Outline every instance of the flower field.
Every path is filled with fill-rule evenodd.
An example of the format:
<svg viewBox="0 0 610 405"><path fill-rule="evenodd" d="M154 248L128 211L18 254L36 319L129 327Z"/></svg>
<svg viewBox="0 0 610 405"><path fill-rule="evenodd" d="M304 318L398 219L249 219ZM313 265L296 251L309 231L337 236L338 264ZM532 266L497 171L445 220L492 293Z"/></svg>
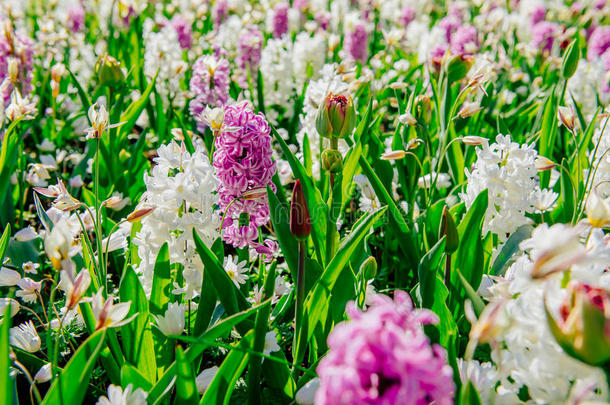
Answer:
<svg viewBox="0 0 610 405"><path fill-rule="evenodd" d="M124 405L157 404L415 405L432 404L598 404L610 402L610 97L610 3L606 0L332 0L1 0L0 15L0 404Z"/></svg>

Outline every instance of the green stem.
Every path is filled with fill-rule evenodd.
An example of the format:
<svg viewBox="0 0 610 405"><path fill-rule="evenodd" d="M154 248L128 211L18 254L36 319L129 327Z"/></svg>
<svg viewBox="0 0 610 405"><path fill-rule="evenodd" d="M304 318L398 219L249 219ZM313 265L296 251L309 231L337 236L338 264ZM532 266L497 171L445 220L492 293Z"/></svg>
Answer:
<svg viewBox="0 0 610 405"><path fill-rule="evenodd" d="M305 271L306 241L302 240L298 242L298 264L296 286L295 320L295 327L293 345L293 350L294 364L296 365L298 361L298 353L295 351L297 347L302 327L303 305L305 290L304 282L305 280Z"/></svg>
<svg viewBox="0 0 610 405"><path fill-rule="evenodd" d="M448 290L450 286L451 266L451 254L447 253L446 255L445 268L444 281L447 288Z"/></svg>

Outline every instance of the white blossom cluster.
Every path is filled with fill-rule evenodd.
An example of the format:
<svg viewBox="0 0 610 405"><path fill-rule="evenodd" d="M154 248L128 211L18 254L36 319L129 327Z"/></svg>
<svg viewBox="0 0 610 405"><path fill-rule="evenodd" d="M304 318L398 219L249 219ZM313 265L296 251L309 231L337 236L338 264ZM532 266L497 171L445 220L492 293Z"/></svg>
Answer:
<svg viewBox="0 0 610 405"><path fill-rule="evenodd" d="M544 304L555 317L567 293L564 273L558 272L541 279L532 276L537 264L537 260L550 255L559 260L578 260L569 273L569 279L581 281L593 286L607 289L610 285L610 276L605 270L610 258L610 244L600 229L594 229L585 241L588 230L561 224L550 226L543 224L534 230L531 237L519 246L526 251L506 272L505 278L498 278L489 291L490 304L505 302L500 314L495 321L498 333L492 346L492 363L480 363L475 360L461 364L462 379L469 378L480 393L484 403L507 404L524 403L517 396L526 387L530 400L526 403L551 404L581 403L576 400L604 400L607 396L605 377L599 368L589 366L567 355L556 342L549 328Z"/></svg>
<svg viewBox="0 0 610 405"><path fill-rule="evenodd" d="M171 100L173 105L180 108L183 107L186 99L183 91L181 90L180 83L184 76L188 66L182 59L182 52L176 31L169 25L164 26L157 32L153 31L154 25L153 21L149 19L144 22L144 41L146 49L144 56L144 74L151 79L158 73L155 85L158 92L162 100Z"/></svg>
<svg viewBox="0 0 610 405"><path fill-rule="evenodd" d="M534 212L537 202L537 194L539 189L535 164L538 154L533 144L527 145L520 145L512 141L509 135L497 135L495 144L489 145L485 142L477 152L477 159L472 170L466 169L467 182L466 193L461 195L467 208L471 206L478 195L484 190L488 189L488 206L485 217L483 229L484 234L489 231L496 234L502 242L520 226L530 222L526 214Z"/></svg>
<svg viewBox="0 0 610 405"><path fill-rule="evenodd" d="M168 242L170 263L180 263L183 267L184 286L177 286L173 293L186 293L189 299L200 292L203 267L201 260L195 249L193 238L194 229L206 244L211 244L217 235L219 220L214 214L214 206L217 201L215 193L218 183L201 142L197 143L195 151L192 155L173 140L169 145L162 145L157 151L158 156L150 175L145 174L144 181L146 185L146 190L141 199L140 206L155 207L153 212L142 219L142 226L133 241L138 247L138 255L141 261L137 269L145 291L149 295L152 287L154 267L158 252L164 243Z"/></svg>

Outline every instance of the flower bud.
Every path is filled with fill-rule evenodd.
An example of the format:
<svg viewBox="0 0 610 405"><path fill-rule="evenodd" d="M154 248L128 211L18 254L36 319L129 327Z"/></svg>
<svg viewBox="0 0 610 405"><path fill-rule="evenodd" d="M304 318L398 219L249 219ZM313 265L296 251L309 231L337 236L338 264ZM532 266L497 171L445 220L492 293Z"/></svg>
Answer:
<svg viewBox="0 0 610 405"><path fill-rule="evenodd" d="M402 150L394 150L387 152L383 153L380 157L381 160L398 160L403 159L406 155L406 151Z"/></svg>
<svg viewBox="0 0 610 405"><path fill-rule="evenodd" d="M585 209L587 217L591 226L598 228L602 228L610 224L610 199L602 199L595 187L591 192L586 203Z"/></svg>
<svg viewBox="0 0 610 405"><path fill-rule="evenodd" d="M573 76L577 68L579 60L580 54L579 37L577 36L570 44L567 48L564 54L564 58L562 64L562 75L566 80Z"/></svg>
<svg viewBox="0 0 610 405"><path fill-rule="evenodd" d="M322 162L322 166L324 170L334 173L341 172L343 169L343 159L341 154L338 150L332 149L328 149L323 152L321 158Z"/></svg>
<svg viewBox="0 0 610 405"><path fill-rule="evenodd" d="M104 86L116 87L117 86L124 81L124 76L119 63L115 58L106 53L100 57L99 57L95 65L95 72L97 76L99 85Z"/></svg>
<svg viewBox="0 0 610 405"><path fill-rule="evenodd" d="M474 58L470 56L466 55L455 55L445 54L447 55L445 63L448 80L450 84L457 82L463 79L466 75L472 66L474 62Z"/></svg>
<svg viewBox="0 0 610 405"><path fill-rule="evenodd" d="M355 111L351 97L352 96L336 95L329 93L319 108L316 120L316 129L320 135L329 138L343 138L349 136L355 127L356 121Z"/></svg>
<svg viewBox="0 0 610 405"><path fill-rule="evenodd" d="M156 207L146 207L148 208L143 208L137 209L133 212L128 215L126 219L127 219L127 221L131 223L138 222L144 217L151 213L155 208Z"/></svg>
<svg viewBox="0 0 610 405"><path fill-rule="evenodd" d="M538 171L544 171L549 170L555 167L557 163L555 163L549 159L543 156L538 156L535 161L535 166Z"/></svg>
<svg viewBox="0 0 610 405"><path fill-rule="evenodd" d="M432 115L431 101L430 97L424 94L425 95L418 95L415 99L414 106L415 104L415 109L420 120L424 122L430 122Z"/></svg>
<svg viewBox="0 0 610 405"><path fill-rule="evenodd" d="M459 118L466 118L471 116L475 114L483 109L478 103L474 102L465 102L461 107L454 119Z"/></svg>
<svg viewBox="0 0 610 405"><path fill-rule="evenodd" d="M461 137L461 141L466 144L468 145L475 146L481 145L488 142L488 139L483 137L471 135L467 136Z"/></svg>
<svg viewBox="0 0 610 405"><path fill-rule="evenodd" d="M445 253L451 254L455 252L459 246L459 238L456 225L454 220L446 205L443 209L442 217L440 227L440 237L446 236L445 247Z"/></svg>
<svg viewBox="0 0 610 405"><path fill-rule="evenodd" d="M9 58L8 63L8 73L10 78L13 83L17 83L19 74L19 63L17 59L15 58Z"/></svg>
<svg viewBox="0 0 610 405"><path fill-rule="evenodd" d="M598 366L605 364L610 360L610 299L606 290L588 285L581 282L571 282L568 286L569 293L559 310L560 319L556 320L550 312L545 302L545 309L550 329L557 342L567 354L588 364Z"/></svg>
<svg viewBox="0 0 610 405"><path fill-rule="evenodd" d="M558 117L563 125L570 131L574 132L575 125L576 119L574 110L571 105L568 107L564 107L562 106L558 107Z"/></svg>
<svg viewBox="0 0 610 405"><path fill-rule="evenodd" d="M299 240L304 240L311 234L311 221L305 196L300 180L297 180L294 186L292 195L290 215L290 232Z"/></svg>

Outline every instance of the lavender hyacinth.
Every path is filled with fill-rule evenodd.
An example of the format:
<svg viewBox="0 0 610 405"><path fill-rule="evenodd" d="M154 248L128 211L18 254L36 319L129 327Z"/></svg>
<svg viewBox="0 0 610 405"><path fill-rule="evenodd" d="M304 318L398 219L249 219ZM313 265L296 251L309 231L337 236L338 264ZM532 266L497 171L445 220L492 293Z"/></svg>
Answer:
<svg viewBox="0 0 610 405"><path fill-rule="evenodd" d="M320 363L317 369L320 380L320 387L316 393L315 405L365 405L370 404L397 405L452 404L454 388L451 367L447 364L445 350L437 345L431 345L421 326L439 321L435 314L427 310L415 310L408 294L402 291L395 291L394 300L383 294L374 295L370 308L365 312L360 311L354 302L349 303L345 310L351 320L337 324L328 339L329 353Z"/></svg>
<svg viewBox="0 0 610 405"><path fill-rule="evenodd" d="M558 34L559 28L556 23L546 21L542 21L535 25L532 29L532 38L531 43L533 47L541 50L542 51L550 52L554 41L554 37Z"/></svg>
<svg viewBox="0 0 610 405"><path fill-rule="evenodd" d="M274 9L274 13L272 21L273 29L273 34L275 38L280 38L288 32L288 11L290 7L288 3L278 3Z"/></svg>
<svg viewBox="0 0 610 405"><path fill-rule="evenodd" d="M215 141L216 150L213 156L213 162L220 184L218 188L220 210L225 216L222 226L222 237L227 243L240 248L249 246L262 251L264 247L273 244L259 245L256 241L258 234L258 228L269 221L269 208L266 199L266 185L274 187L271 180L276 170L272 157L270 129L263 113L255 114L245 103L225 106L224 126L233 130L221 132Z"/></svg>
<svg viewBox="0 0 610 405"><path fill-rule="evenodd" d="M263 39L263 35L256 25L248 24L242 31L238 40L238 54L236 61L239 67L243 69L249 68L251 72L255 72L258 68L260 62Z"/></svg>
<svg viewBox="0 0 610 405"><path fill-rule="evenodd" d="M598 57L602 57L607 53L610 48L610 26L598 26L593 32L590 37L588 43L587 60L593 60Z"/></svg>
<svg viewBox="0 0 610 405"><path fill-rule="evenodd" d="M174 29L178 35L178 40L182 49L190 49L192 45L192 27L190 23L186 19L180 15L175 15L171 20L171 24Z"/></svg>
<svg viewBox="0 0 610 405"><path fill-rule="evenodd" d="M472 26L460 26L452 35L450 45L450 49L452 54L457 55L467 55L474 54L477 50L478 46L477 33L477 29Z"/></svg>
<svg viewBox="0 0 610 405"><path fill-rule="evenodd" d="M366 62L368 54L368 34L364 22L358 21L354 26L345 39L344 46L350 57L361 62Z"/></svg>
<svg viewBox="0 0 610 405"><path fill-rule="evenodd" d="M190 102L190 111L197 121L199 131L203 130L205 126L201 120L200 116L206 105L210 106L223 107L229 99L229 64L226 58L222 56L222 51L219 50L213 54L205 55L198 58L193 66L193 73L190 82L190 90L195 94L195 98Z"/></svg>
<svg viewBox="0 0 610 405"><path fill-rule="evenodd" d="M78 32L84 27L85 21L85 10L82 5L77 3L71 6L67 10L67 26L73 33Z"/></svg>
<svg viewBox="0 0 610 405"><path fill-rule="evenodd" d="M0 21L0 87L1 91L0 95L3 99L5 105L8 105L15 84L17 84L20 94L24 96L30 93L32 88L31 84L32 80L33 56L33 41L26 36L14 30L10 21ZM9 76L9 64L11 60L17 63L18 71L16 82L13 82Z"/></svg>

